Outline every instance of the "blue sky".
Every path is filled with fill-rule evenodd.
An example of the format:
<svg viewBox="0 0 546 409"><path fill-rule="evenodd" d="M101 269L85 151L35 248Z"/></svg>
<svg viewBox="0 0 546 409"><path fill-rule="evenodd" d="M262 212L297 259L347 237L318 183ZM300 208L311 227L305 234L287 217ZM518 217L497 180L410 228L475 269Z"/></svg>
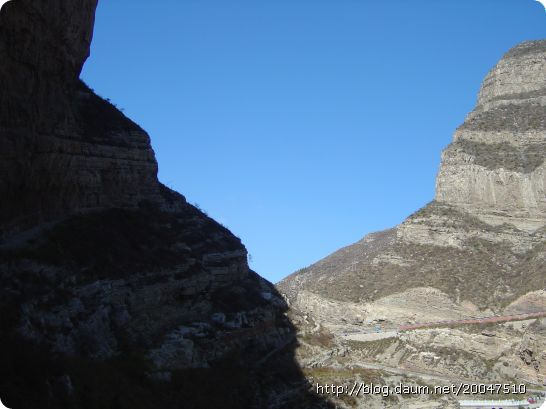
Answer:
<svg viewBox="0 0 546 409"><path fill-rule="evenodd" d="M473 107L481 80L506 50L524 40L546 38L546 11L535 0L425 0L419 1L307 0L165 0L157 2L119 0L99 2L92 53L81 76L102 97L107 97L150 133L159 164L161 181L184 195L241 238L252 256L251 267L273 282L374 231L392 227L432 199L441 150L449 143L454 130Z"/></svg>

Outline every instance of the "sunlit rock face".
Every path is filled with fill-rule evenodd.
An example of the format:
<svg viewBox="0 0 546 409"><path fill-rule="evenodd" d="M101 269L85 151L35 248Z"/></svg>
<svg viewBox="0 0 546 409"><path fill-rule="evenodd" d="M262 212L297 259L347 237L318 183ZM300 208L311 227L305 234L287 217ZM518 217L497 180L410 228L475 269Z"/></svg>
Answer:
<svg viewBox="0 0 546 409"><path fill-rule="evenodd" d="M507 223L530 232L544 226L546 218L546 165L545 161L546 141L546 41L534 41L521 44L509 51L489 73L482 84L476 108L470 113L462 126L456 131L453 142L443 153L441 166L436 185L436 200L462 208L488 223L498 225Z"/></svg>
<svg viewBox="0 0 546 409"><path fill-rule="evenodd" d="M440 328L396 331L408 323L439 323L467 317L519 314L546 311L546 40L522 43L509 51L489 73L483 82L476 107L456 131L452 143L444 150L437 179L435 199L394 228L370 234L358 241L291 275L276 285L290 302L290 316L300 329L298 336L301 346L297 353L300 361L312 374L315 368L329 368L329 382L339 381L336 369L350 370L360 365L383 368L390 374L402 372L412 379L412 370L418 370L441 383L441 377L452 379L527 380L541 386L546 375L544 318L506 324L463 326L440 324ZM351 406L372 408L429 407L420 401L411 405L399 396L390 401L364 400ZM452 407L437 397L429 397L436 402L431 407ZM388 383L388 375L381 382Z"/></svg>
<svg viewBox="0 0 546 409"><path fill-rule="evenodd" d="M526 293L545 286L546 270L543 254L546 235L546 40L522 43L507 52L486 77L480 90L476 107L456 131L452 143L444 150L437 178L435 200L407 218L402 224L384 232L371 234L359 241L292 275L280 283L279 288L291 298L301 289L342 301L367 302L412 288L431 287L439 289L457 301L468 301L482 307L500 307ZM481 282L476 286L476 276Z"/></svg>

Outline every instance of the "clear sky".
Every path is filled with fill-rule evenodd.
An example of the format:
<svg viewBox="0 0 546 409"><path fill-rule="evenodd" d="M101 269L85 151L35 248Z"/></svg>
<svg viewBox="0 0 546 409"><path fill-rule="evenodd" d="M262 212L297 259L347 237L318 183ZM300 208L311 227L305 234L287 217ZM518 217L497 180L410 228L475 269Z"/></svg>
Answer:
<svg viewBox="0 0 546 409"><path fill-rule="evenodd" d="M441 150L450 142L453 131L473 107L481 80L506 50L524 40L546 38L546 13L542 5L533 0L432 0L410 1L356 0L99 0L92 54L81 76L100 96L107 97L150 133L159 164L161 182L180 192L240 237L252 256L251 267L273 282L372 232L394 226L432 199Z"/></svg>

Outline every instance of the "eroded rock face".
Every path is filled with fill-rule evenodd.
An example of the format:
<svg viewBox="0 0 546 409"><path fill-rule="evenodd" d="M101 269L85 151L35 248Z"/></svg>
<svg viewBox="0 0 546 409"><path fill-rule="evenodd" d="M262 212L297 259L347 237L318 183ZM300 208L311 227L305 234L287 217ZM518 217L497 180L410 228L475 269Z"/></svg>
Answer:
<svg viewBox="0 0 546 409"><path fill-rule="evenodd" d="M437 323L471 317L502 316L544 311L546 276L546 40L523 43L509 51L491 71L483 82L476 107L456 131L453 142L444 150L437 180L435 199L394 228L372 234L289 276L277 286L290 302L290 316L298 327L298 359L309 372L327 373L325 382L336 380L340 372L362 367L442 384L446 379L485 383L502 379L511 382L515 379L541 385L546 375L544 361L544 318L501 324L458 326L406 331L399 329L409 323ZM350 407L374 407L372 399L351 403ZM383 401L380 407L405 407L409 405ZM435 407L442 407L438 397L432 397Z"/></svg>
<svg viewBox="0 0 546 409"><path fill-rule="evenodd" d="M0 11L0 134L0 210L0 225L3 236L81 210L114 207L134 208L143 200L158 201L157 165L148 135L113 106L96 95L78 79L81 69L89 54L97 0L74 2L63 0L44 1L18 0L9 2Z"/></svg>
<svg viewBox="0 0 546 409"><path fill-rule="evenodd" d="M488 74L479 93L478 104L455 133L454 140L443 152L441 166L437 179L435 200L392 229L370 235L359 242L338 251L313 265L294 274L281 282L279 288L291 298L300 290L307 290L326 297L343 301L368 302L411 288L430 286L441 290L458 302L468 301L482 308L500 308L528 292L546 286L546 267L543 255L546 235L546 40L523 43L509 51Z"/></svg>
<svg viewBox="0 0 546 409"><path fill-rule="evenodd" d="M469 114L465 122L455 133L454 142L444 151L436 188L436 200L463 208L486 222L498 225L508 223L530 232L544 226L546 218L546 166L545 162L546 140L546 41L525 42L508 52L486 77L480 91L476 108Z"/></svg>
<svg viewBox="0 0 546 409"><path fill-rule="evenodd" d="M231 408L322 407L322 401L307 393L307 383L293 360L294 329L284 313L288 306L272 285L248 268L246 248L231 232L185 201L185 197L162 186L157 179L157 164L147 133L79 80L80 71L89 53L96 0L13 0L0 11L0 364L0 396L9 408L62 407L71 408L94 407Z"/></svg>
<svg viewBox="0 0 546 409"><path fill-rule="evenodd" d="M97 0L83 0L77 3L60 0L44 1L18 0L6 3L0 13L0 41L2 96L2 109L1 113L2 125L13 124L29 127L36 124L38 118L41 122L54 121L47 116L57 109L66 107L47 103L68 97L67 93L75 87L84 63L89 55Z"/></svg>
<svg viewBox="0 0 546 409"><path fill-rule="evenodd" d="M299 362L312 374L323 374L324 382L335 382L341 374L359 367L378 370L391 375L406 375L405 382L428 380L440 385L447 379L485 383L496 381L542 383L545 375L543 319L498 324L459 326L399 331L407 323L434 323L463 319L544 311L546 278L546 41L533 41L518 45L507 53L484 80L476 106L456 132L452 143L445 149L437 179L435 199L394 228L372 234L287 277L277 286L290 302L290 318L297 324L300 347L297 351ZM410 407L408 402L381 401L379 405L371 399L350 403L350 407ZM433 407L444 407L439 397L430 397ZM389 383L388 376L380 382ZM426 407L421 401L416 407Z"/></svg>

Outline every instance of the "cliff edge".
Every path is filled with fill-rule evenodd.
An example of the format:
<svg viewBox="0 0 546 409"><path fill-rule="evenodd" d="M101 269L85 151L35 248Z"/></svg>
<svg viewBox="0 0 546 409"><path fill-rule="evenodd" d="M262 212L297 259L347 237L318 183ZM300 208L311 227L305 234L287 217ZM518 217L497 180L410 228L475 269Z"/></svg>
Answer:
<svg viewBox="0 0 546 409"><path fill-rule="evenodd" d="M44 1L17 0L6 3L0 14L0 130L0 195L3 199L0 203L0 224L2 236L15 232L80 211L113 207L136 208L142 200L159 201L159 184L157 180L157 165L148 135L137 125L127 118L112 105L96 95L79 78L82 67L89 54L97 0L86 0L78 3L60 0Z"/></svg>
<svg viewBox="0 0 546 409"><path fill-rule="evenodd" d="M499 310L527 292L546 287L546 268L543 257L546 237L546 40L523 43L511 49L489 73L482 84L476 107L456 131L452 143L444 150L436 184L435 200L407 218L402 224L384 232L370 234L357 243L342 249L311 266L293 274L281 282L278 287L293 299L301 289L336 300L371 301L412 288L431 287L441 290L458 302L468 301L480 307Z"/></svg>
<svg viewBox="0 0 546 409"><path fill-rule="evenodd" d="M441 386L445 380L486 384L502 381L542 387L546 374L546 318L546 312L546 40L521 43L509 51L489 73L483 82L476 106L456 132L452 143L443 151L434 200L393 228L368 235L358 242L343 248L312 265L296 272L276 285L291 303L289 315L298 328L300 364L312 372L316 368L328 368L327 382L343 382L344 371L361 367L385 371L379 383L395 385L394 375L402 375L419 385L425 378ZM391 401L368 398L364 407L459 407L449 397L429 396L391 396ZM510 323L497 322L498 317L509 317Z"/></svg>
<svg viewBox="0 0 546 409"><path fill-rule="evenodd" d="M0 15L0 219L0 397L10 409L46 407L84 408L180 408L194 408L309 407L323 404L307 392L307 383L293 359L294 329L285 315L286 303L271 284L249 269L246 250L238 237L157 181L157 163L146 132L78 79L89 52L97 0L13 0L4 5Z"/></svg>

